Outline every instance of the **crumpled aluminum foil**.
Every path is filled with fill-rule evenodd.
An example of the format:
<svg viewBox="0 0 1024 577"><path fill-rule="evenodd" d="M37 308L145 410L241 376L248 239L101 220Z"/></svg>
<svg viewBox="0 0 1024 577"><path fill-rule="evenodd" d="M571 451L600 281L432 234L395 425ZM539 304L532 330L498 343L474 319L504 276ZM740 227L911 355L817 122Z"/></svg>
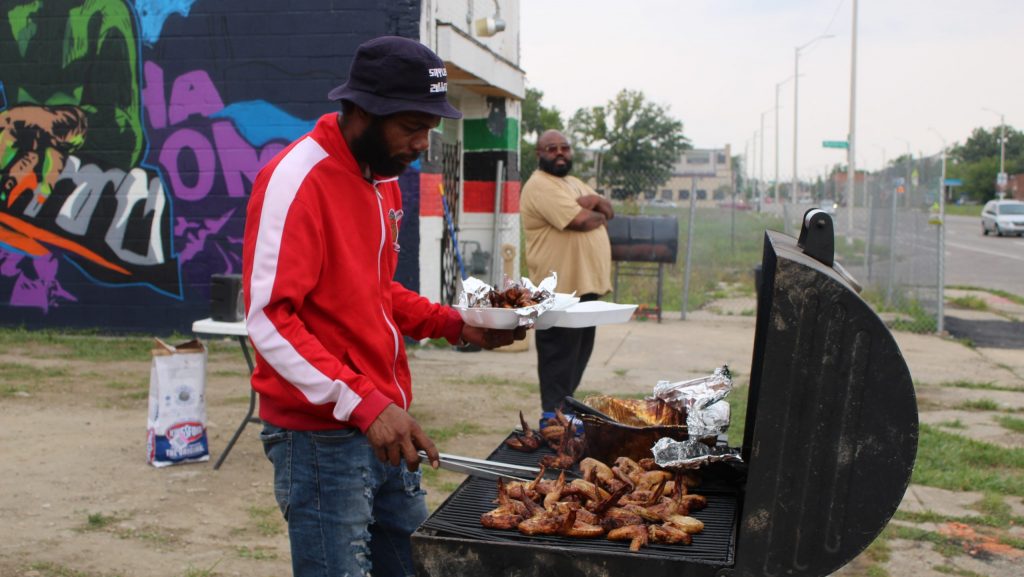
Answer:
<svg viewBox="0 0 1024 577"><path fill-rule="evenodd" d="M727 431L731 420L731 408L725 397L731 392L732 382L728 368L725 364L708 376L681 382L659 381L654 388L654 397L662 400L677 410L686 412L688 441L678 441L668 438L660 439L652 449L658 466L673 468L697 468L707 463L723 460L740 460L737 455L718 449L713 449L699 439L714 438Z"/></svg>
<svg viewBox="0 0 1024 577"><path fill-rule="evenodd" d="M547 295L538 304L526 307L509 309L519 316L518 325L522 326L531 327L539 316L553 307L555 303L555 288L557 284L557 273L553 272L536 286L525 276L517 283L506 277L502 290L506 290L517 284L529 290L533 293L542 292ZM462 281L463 290L459 293L458 306L465 308L491 308L488 294L494 289L485 282L474 277L468 277Z"/></svg>
<svg viewBox="0 0 1024 577"><path fill-rule="evenodd" d="M726 447L711 447L697 440L679 441L666 437L658 440L652 448L652 452L657 465L663 468L671 470L693 470L714 462L743 462L738 450Z"/></svg>
<svg viewBox="0 0 1024 577"><path fill-rule="evenodd" d="M659 381L654 388L654 397L662 400L677 410L683 412L687 415L688 436L695 439L716 436L727 431L730 421L729 403L723 400L729 393L732 387L731 375L726 365L715 369L711 375L687 381L677 382Z"/></svg>

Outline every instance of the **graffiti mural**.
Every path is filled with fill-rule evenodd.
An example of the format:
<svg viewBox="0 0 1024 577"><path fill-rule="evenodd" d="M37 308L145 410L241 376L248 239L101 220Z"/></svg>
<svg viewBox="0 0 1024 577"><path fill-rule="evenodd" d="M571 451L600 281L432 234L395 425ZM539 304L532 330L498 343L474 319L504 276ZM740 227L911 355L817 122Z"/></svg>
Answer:
<svg viewBox="0 0 1024 577"><path fill-rule="evenodd" d="M246 201L259 168L294 139L311 129L319 115L337 109L324 96L346 71L355 47L366 38L387 33L414 36L418 33L419 2L406 0L388 3L368 0L325 12L322 3L298 0L278 9L277 4L235 0L0 0L0 219L0 325L185 330L208 311L209 275L239 272Z"/></svg>

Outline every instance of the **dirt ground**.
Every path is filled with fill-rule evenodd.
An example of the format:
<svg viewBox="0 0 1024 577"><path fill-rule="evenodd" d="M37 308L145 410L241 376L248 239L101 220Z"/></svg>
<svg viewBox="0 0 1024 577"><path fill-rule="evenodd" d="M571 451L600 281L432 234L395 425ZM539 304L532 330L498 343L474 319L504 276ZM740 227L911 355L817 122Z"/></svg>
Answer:
<svg viewBox="0 0 1024 577"><path fill-rule="evenodd" d="M145 464L145 437L150 361L144 353L136 359L97 363L45 345L13 345L0 354L0 446L3 461L0 490L0 577L278 577L290 574L288 539L272 495L271 470L256 436L258 425L249 425L220 470L213 470L212 461L157 469ZM515 427L520 409L535 420L538 408L534 353L481 353L487 362L461 363L467 353L431 348L411 351L416 397L413 413L444 452L484 457ZM753 318L725 312L714 322L703 323L699 334L672 333L692 356L644 360L643 349L650 347L623 329L620 343L602 343L609 349L591 360L586 385L587 392L634 393L667 367L679 378L697 377L705 359L728 361L740 386L747 384ZM235 341L208 341L207 402L209 440L213 459L218 458L248 407L247 369ZM948 374L918 383L923 423L941 423L960 418L969 435L1010 447L1024 447L1024 434L992 429L993 412L958 411L956 406L975 397L993 398L1016 410L1024 406L1024 387L1021 392L977 391L939 386ZM1023 559L1002 557L984 562L964 555L945 561L928 542L894 539L884 565L890 575L937 576L954 571L961 575L1003 577L1022 575ZM435 508L463 479L457 474L428 471L425 476L429 507ZM963 501L950 515L965 516L981 495L928 493L922 488L907 493L925 504ZM852 563L841 575L877 575L868 560ZM726 333L741 334L730 352L722 351ZM1011 501L1015 515L1024 516L1024 501ZM900 345L917 357L913 340Z"/></svg>
<svg viewBox="0 0 1024 577"><path fill-rule="evenodd" d="M147 577L234 575L277 577L291 574L286 531L272 496L272 470L256 437L257 425L249 425L220 469L213 470L212 461L157 469L145 464L145 437L150 360L102 362L57 359L53 350L24 347L0 354L0 367L33 367L32 382L8 390L0 398L0 439L4 460L0 490L0 576ZM461 352L431 349L413 359L417 378L414 414L445 452L486 457L515 425L519 409L533 416L539 397L532 371L498 378L486 372L469 374L457 367ZM247 371L236 342L211 342L207 375L208 434L213 459L217 459L248 408ZM462 480L453 473L428 471L425 481L431 510Z"/></svg>

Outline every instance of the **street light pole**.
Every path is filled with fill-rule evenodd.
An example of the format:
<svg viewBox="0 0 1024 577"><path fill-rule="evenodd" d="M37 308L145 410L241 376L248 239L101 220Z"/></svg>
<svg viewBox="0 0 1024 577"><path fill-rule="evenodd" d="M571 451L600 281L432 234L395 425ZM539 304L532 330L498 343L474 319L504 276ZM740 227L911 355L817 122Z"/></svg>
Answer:
<svg viewBox="0 0 1024 577"><path fill-rule="evenodd" d="M779 138L779 111L780 107L779 102L779 96L781 87L793 78L790 77L776 84L775 93L775 130L774 167L773 194L776 205L779 203L779 151L780 147Z"/></svg>
<svg viewBox="0 0 1024 577"><path fill-rule="evenodd" d="M760 134L760 143L761 155L759 159L760 165L759 173L759 178L763 184L764 178L764 126L765 114L772 111L769 109L761 113Z"/></svg>
<svg viewBox="0 0 1024 577"><path fill-rule="evenodd" d="M1001 133L1000 138L1000 162L999 177L1002 178L1002 175L1005 174L1005 144L1006 140L1005 127L1005 115L1002 113L986 107L982 109L997 114L1000 118ZM1005 187L1005 183L997 183L997 188L998 192L1003 192L1000 187Z"/></svg>
<svg viewBox="0 0 1024 577"><path fill-rule="evenodd" d="M852 27L850 100L849 123L848 150L847 207L847 244L852 244L854 199L856 171L855 167L856 119L856 83L857 61L857 27L858 19L857 0L853 0L852 4L853 8Z"/></svg>
<svg viewBox="0 0 1024 577"><path fill-rule="evenodd" d="M794 94L793 149L793 166L791 199L795 200L797 195L798 181L798 104L799 61L800 53L803 49L807 48L819 40L834 37L828 33L816 37L801 46L795 47L794 70Z"/></svg>
<svg viewBox="0 0 1024 577"><path fill-rule="evenodd" d="M758 132L756 129L752 136L753 158L750 167L750 171L751 179L754 184L753 188L755 196L757 199L758 212L761 212L763 208L763 201L759 183L755 173L757 159L759 154L758 149ZM763 158L763 149L760 154Z"/></svg>
<svg viewBox="0 0 1024 577"><path fill-rule="evenodd" d="M930 127L931 131L935 133L943 142L941 161L941 176L939 184L938 251L938 287L937 310L937 332L941 335L944 331L944 293L945 271L944 259L945 239L945 226L944 222L945 200L946 158L947 143L944 137L935 129Z"/></svg>

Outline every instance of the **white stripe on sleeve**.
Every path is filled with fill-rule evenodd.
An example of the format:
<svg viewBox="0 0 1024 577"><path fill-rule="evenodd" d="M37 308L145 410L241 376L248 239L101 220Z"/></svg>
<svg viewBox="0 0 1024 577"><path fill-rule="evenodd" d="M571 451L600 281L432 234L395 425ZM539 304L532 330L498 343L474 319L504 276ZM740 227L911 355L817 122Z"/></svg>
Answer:
<svg viewBox="0 0 1024 577"><path fill-rule="evenodd" d="M362 399L344 381L331 379L307 361L280 333L263 311L269 302L275 282L285 222L291 205L303 181L316 164L329 155L314 139L308 137L295 145L292 149L278 164L269 181L261 211L250 284L251 301L246 323L249 335L255 347L275 370L297 388L313 404L337 403L333 413L338 420L347 421Z"/></svg>

